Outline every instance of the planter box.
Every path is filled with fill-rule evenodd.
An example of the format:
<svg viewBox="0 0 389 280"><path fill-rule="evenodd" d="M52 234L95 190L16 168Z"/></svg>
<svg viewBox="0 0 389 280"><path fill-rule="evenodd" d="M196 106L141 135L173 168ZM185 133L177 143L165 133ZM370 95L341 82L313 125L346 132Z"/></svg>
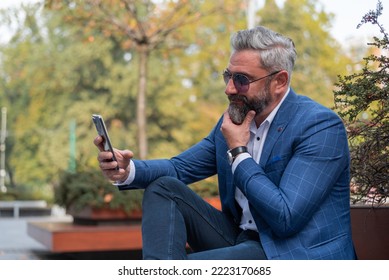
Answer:
<svg viewBox="0 0 389 280"><path fill-rule="evenodd" d="M351 205L351 219L353 239L358 259L365 260L389 260L389 206L387 205L376 207L372 207L371 205L363 206L357 206Z"/></svg>
<svg viewBox="0 0 389 280"><path fill-rule="evenodd" d="M133 222L137 222L141 221L142 213L141 209L131 211L129 214L122 209L111 209L107 207L103 208L85 207L83 209L77 210L73 207L69 207L66 212L73 217L73 223L81 225L107 225L124 224L128 224ZM214 207L220 210L221 209L221 205L219 197L213 197L209 198L204 199Z"/></svg>
<svg viewBox="0 0 389 280"><path fill-rule="evenodd" d="M135 210L130 213L125 212L123 209L98 208L97 208L89 207L85 207L77 212L74 208L68 208L67 213L73 217L73 223L83 225L103 225L124 224L128 224L134 221L139 221L141 218L141 210Z"/></svg>

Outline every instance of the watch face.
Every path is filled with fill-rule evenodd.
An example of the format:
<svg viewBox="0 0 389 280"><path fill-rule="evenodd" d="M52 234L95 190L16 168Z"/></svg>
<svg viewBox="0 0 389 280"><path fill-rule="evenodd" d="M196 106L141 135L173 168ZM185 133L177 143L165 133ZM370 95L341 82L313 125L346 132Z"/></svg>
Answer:
<svg viewBox="0 0 389 280"><path fill-rule="evenodd" d="M230 151L227 151L228 160L230 165L233 163L233 157Z"/></svg>

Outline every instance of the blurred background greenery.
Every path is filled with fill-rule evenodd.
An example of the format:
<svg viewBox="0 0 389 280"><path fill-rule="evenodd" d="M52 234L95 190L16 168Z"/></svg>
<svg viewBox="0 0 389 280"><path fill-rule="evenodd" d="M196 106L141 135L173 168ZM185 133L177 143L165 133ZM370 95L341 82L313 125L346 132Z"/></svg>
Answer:
<svg viewBox="0 0 389 280"><path fill-rule="evenodd" d="M92 143L96 133L91 120L91 114L101 114L106 121L113 145L120 149L131 149L137 158L156 158L173 156L206 136L220 117L227 105L221 73L228 63L230 51L229 40L231 33L247 27L246 1L226 0L202 1L179 0L175 1L87 0L83 1L47 0L42 3L0 10L0 24L14 30L8 42L0 44L0 105L7 108L6 169L6 184L8 192L0 194L1 199L40 198L53 201L55 186L61 185L64 171L88 177L86 170L97 169L97 150ZM292 86L296 92L306 95L329 107L333 107L333 89L339 75L347 75L359 68L365 52L370 52L363 43L344 50L329 32L334 15L317 8L317 0L286 0L282 8L273 0L267 0L257 14L261 24L293 38L298 52L298 58L292 80ZM215 195L216 177L192 186L204 195Z"/></svg>

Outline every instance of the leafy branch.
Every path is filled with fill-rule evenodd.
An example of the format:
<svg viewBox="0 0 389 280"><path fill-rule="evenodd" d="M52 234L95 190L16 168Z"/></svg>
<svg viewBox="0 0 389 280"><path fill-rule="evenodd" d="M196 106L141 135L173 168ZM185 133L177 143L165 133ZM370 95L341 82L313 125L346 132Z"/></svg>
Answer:
<svg viewBox="0 0 389 280"><path fill-rule="evenodd" d="M339 77L339 82L335 84L340 90L334 91L336 107L340 116L344 119L349 136L351 163L351 180L352 202L364 201L375 203L384 203L389 195L389 77L389 58L385 54L389 48L388 35L383 26L379 21L383 8L381 1L378 1L376 9L365 14L357 28L367 23L377 25L382 35L382 39L373 37L374 42L367 44L375 48L373 53L364 58L364 65L361 71L344 77Z"/></svg>

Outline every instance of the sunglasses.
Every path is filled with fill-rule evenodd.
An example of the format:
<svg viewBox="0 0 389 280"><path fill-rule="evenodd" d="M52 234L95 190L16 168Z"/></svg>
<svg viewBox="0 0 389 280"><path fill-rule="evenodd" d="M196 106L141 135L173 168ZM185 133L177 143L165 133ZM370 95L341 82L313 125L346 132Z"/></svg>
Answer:
<svg viewBox="0 0 389 280"><path fill-rule="evenodd" d="M271 73L263 77L250 81L248 77L244 75L239 73L235 74L231 73L227 68L223 73L223 78L226 86L232 77L233 83L235 87L239 93L247 93L249 89L250 84L257 81L264 79L273 75L277 74L283 70L279 70Z"/></svg>

